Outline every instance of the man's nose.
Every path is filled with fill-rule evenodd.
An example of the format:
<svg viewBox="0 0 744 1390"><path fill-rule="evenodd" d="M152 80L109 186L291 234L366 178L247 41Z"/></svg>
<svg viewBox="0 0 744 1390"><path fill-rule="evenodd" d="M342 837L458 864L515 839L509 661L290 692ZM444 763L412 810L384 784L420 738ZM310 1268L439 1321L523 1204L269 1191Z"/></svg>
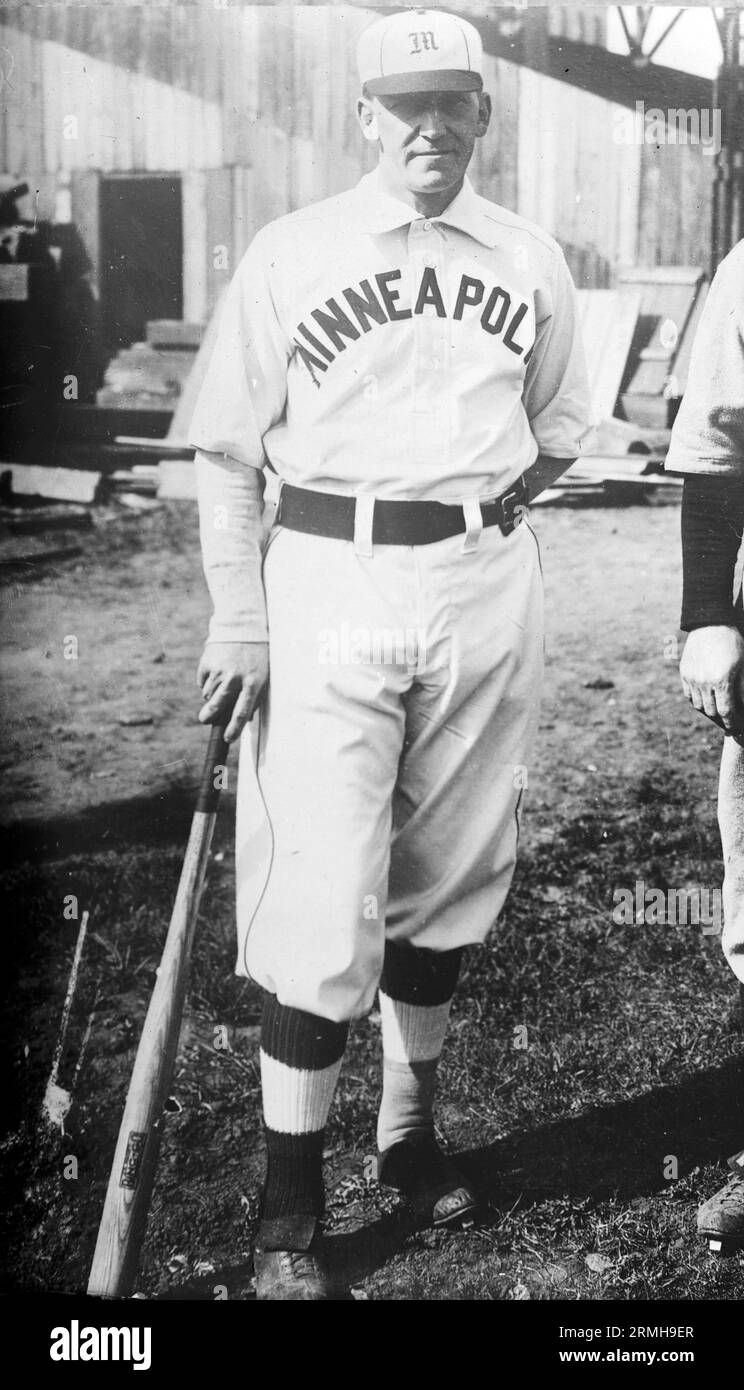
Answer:
<svg viewBox="0 0 744 1390"><path fill-rule="evenodd" d="M421 133L431 138L435 138L445 133L446 125L442 108L436 102L432 102L422 113L420 123L420 129Z"/></svg>

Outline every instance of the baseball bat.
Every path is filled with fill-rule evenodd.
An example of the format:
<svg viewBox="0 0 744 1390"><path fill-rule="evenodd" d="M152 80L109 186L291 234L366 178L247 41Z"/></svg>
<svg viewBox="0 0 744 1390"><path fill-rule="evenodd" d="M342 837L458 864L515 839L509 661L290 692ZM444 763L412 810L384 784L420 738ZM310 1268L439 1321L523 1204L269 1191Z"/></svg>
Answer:
<svg viewBox="0 0 744 1390"><path fill-rule="evenodd" d="M213 833L221 783L215 771L225 765L229 748L224 739L224 728L215 726L211 732L201 782L168 932L137 1051L112 1166L88 1284L89 1295L124 1298L131 1296L144 1236L160 1144L163 1112L170 1088L178 1043L194 932Z"/></svg>

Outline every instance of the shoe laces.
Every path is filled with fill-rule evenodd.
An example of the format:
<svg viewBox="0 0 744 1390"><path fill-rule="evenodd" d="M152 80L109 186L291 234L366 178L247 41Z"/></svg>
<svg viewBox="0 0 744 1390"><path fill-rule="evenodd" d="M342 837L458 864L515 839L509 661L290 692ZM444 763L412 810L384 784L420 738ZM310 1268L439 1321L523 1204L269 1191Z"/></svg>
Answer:
<svg viewBox="0 0 744 1390"><path fill-rule="evenodd" d="M728 1182L719 1194L719 1200L722 1207L734 1207L744 1208L744 1179L735 1174L730 1178Z"/></svg>
<svg viewBox="0 0 744 1390"><path fill-rule="evenodd" d="M298 1279L314 1280L319 1278L320 1274L319 1266L316 1257L311 1253L306 1251L298 1252L285 1252L285 1258L288 1262L293 1276Z"/></svg>

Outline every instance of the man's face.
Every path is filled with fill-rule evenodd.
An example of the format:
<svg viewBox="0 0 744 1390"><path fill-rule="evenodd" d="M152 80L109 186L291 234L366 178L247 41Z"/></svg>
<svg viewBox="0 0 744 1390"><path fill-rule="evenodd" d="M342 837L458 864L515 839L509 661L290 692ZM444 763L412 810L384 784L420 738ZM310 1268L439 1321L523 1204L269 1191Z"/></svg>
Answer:
<svg viewBox="0 0 744 1390"><path fill-rule="evenodd" d="M358 104L359 119L366 139L379 142L381 164L394 182L402 185L413 195L442 194L459 187L472 156L475 140L486 133L491 113L490 99L485 93L446 91L362 98Z"/></svg>

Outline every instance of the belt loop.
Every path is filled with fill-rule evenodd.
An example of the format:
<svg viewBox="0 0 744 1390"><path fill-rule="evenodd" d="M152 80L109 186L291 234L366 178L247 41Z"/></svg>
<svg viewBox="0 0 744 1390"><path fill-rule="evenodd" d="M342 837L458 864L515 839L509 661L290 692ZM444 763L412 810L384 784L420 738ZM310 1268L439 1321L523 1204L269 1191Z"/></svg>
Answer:
<svg viewBox="0 0 744 1390"><path fill-rule="evenodd" d="M273 471L266 475L266 482L263 497L263 507L262 516L264 528L267 534L274 525L280 524L281 494L285 480L281 478Z"/></svg>
<svg viewBox="0 0 744 1390"><path fill-rule="evenodd" d="M374 494L365 493L357 496L355 500L354 527L354 537L353 542L355 553L360 556L367 558L372 558L374 553L373 542L373 526L375 502Z"/></svg>
<svg viewBox="0 0 744 1390"><path fill-rule="evenodd" d="M465 498L462 505L466 527L466 531L460 553L471 553L477 549L483 528L483 522L479 498L475 497Z"/></svg>

